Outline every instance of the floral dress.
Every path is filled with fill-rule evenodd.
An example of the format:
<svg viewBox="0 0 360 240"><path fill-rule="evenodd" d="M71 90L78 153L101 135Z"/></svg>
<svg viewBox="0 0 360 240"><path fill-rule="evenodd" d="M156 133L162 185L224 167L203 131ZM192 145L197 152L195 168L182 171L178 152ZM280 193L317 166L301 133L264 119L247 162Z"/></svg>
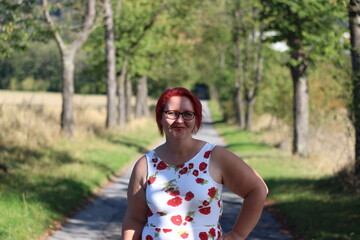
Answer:
<svg viewBox="0 0 360 240"><path fill-rule="evenodd" d="M222 212L222 205L221 194L223 185L215 182L209 174L209 160L214 145L206 143L198 153L191 159L184 164L178 165L168 165L157 156L154 150L146 154L148 169L148 175L146 193L146 198L149 209L147 222L143 229L142 236L142 240L173 240L182 239L197 240L218 239L222 234L219 222Z"/></svg>

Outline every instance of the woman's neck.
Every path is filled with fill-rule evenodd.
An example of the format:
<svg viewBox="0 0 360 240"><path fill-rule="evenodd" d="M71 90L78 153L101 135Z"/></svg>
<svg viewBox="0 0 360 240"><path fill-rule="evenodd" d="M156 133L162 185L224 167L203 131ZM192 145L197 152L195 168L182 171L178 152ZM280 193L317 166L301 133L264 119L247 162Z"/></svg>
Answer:
<svg viewBox="0 0 360 240"><path fill-rule="evenodd" d="M160 154L160 158L166 162L166 163L175 165L180 164L189 160L198 152L203 145L203 142L198 140L191 137L190 139L180 139L182 140L176 139L166 139L166 142L157 150L159 150L158 154Z"/></svg>

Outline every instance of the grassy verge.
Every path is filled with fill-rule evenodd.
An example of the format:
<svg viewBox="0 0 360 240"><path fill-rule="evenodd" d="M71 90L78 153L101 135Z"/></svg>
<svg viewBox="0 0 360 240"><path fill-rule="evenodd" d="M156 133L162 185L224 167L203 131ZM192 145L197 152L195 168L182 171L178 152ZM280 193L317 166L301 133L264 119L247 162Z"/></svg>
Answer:
<svg viewBox="0 0 360 240"><path fill-rule="evenodd" d="M147 120L142 120L136 126L130 127L120 133L103 131L100 133L81 136L69 141L62 139L44 147L39 146L31 147L15 145L9 146L0 142L0 163L7 166L7 172L0 170L0 239L7 240L37 239L54 226L54 222L61 221L63 216L73 211L83 203L98 189L104 184L115 174L132 160L140 153L145 151L159 139L159 135L153 121ZM149 125L154 126L149 129Z"/></svg>
<svg viewBox="0 0 360 240"><path fill-rule="evenodd" d="M298 239L311 240L309 239L324 240L350 240L360 239L360 194L350 190L344 190L343 185L340 184L338 177L324 174L315 169L309 160L294 157L277 149L272 148L262 143L256 133L241 131L234 126L220 122L215 124L216 128L228 145L228 148L238 154L264 178L270 190L269 199L275 201L275 206L281 213L283 220L294 236ZM220 120L219 115L212 106L212 111L214 116L214 120Z"/></svg>

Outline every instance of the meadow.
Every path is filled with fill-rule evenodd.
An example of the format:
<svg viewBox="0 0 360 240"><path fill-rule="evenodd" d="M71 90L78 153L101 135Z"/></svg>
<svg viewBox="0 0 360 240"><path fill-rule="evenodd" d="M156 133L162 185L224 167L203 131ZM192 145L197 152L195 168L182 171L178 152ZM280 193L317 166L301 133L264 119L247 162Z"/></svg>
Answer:
<svg viewBox="0 0 360 240"><path fill-rule="evenodd" d="M156 128L148 128L149 125L155 126L155 122L150 119L135 119L124 129L116 129L112 131L105 130L105 96L75 96L74 102L75 134L73 139L69 140L60 133L60 125L61 95L53 93L0 92L0 99L0 233L0 239L8 240L33 239L41 239L46 236L48 232L57 228L65 218L75 211L91 198L99 189L144 152L157 142L160 138Z"/></svg>
<svg viewBox="0 0 360 240"><path fill-rule="evenodd" d="M344 149L351 149L351 136L344 132L337 132L344 126L349 127L342 119L333 128L326 131L326 136L348 136L337 139L338 143L333 145L334 149L328 149L336 139L324 140L320 131L311 134L311 143L317 146L311 146L312 152L310 158L301 158L292 155L289 146L280 149L277 143L290 133L283 130L288 128L279 124L273 124L269 126L267 121L258 120L257 131L251 132L241 131L235 126L221 121L218 108L212 103L212 111L216 128L227 144L227 148L236 153L240 156L263 177L269 188L269 194L266 209L274 214L281 224L284 231L290 232L294 239L312 240L355 240L360 239L360 183L348 173L348 168L351 163L347 156L352 153L344 153ZM343 156L336 155L343 151ZM344 146L344 142L349 145ZM325 152L327 149L331 153ZM327 123L331 125L335 123Z"/></svg>

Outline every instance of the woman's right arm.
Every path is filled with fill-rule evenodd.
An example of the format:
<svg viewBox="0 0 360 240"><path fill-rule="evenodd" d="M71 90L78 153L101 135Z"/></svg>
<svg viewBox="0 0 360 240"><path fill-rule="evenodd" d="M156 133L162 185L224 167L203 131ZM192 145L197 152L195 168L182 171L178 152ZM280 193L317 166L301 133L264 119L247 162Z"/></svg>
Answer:
<svg viewBox="0 0 360 240"><path fill-rule="evenodd" d="M148 208L146 202L146 195L145 193L146 187L147 165L145 156L142 156L135 165L130 179L128 188L127 197L128 206L123 220L122 231L122 240L141 240L141 234L144 226L147 220Z"/></svg>

